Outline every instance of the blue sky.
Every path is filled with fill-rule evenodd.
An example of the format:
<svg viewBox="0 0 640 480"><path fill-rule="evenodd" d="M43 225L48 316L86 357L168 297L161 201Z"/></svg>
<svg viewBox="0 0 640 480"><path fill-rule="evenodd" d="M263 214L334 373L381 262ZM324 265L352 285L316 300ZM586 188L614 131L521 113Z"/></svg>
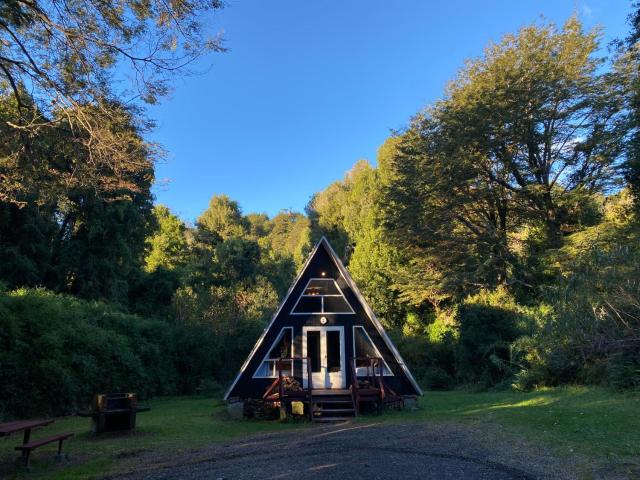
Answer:
<svg viewBox="0 0 640 480"><path fill-rule="evenodd" d="M630 10L629 0L485 0L481 1L373 0L310 1L289 0L227 0L227 7L214 16L211 32L223 30L229 52L211 56L195 67L207 73L178 80L171 96L149 111L159 125L150 137L163 145L169 155L157 168L156 202L165 204L184 219L192 222L206 207L211 196L222 192L239 202L244 212L265 212L272 215L283 209L303 210L311 195L341 177L360 158L375 162L376 150L393 129L402 128L416 111L441 96L446 82L453 77L466 58L479 56L487 43L526 24L542 20L541 16L560 24L576 10L587 27L602 25L605 43L628 32L626 17Z"/></svg>

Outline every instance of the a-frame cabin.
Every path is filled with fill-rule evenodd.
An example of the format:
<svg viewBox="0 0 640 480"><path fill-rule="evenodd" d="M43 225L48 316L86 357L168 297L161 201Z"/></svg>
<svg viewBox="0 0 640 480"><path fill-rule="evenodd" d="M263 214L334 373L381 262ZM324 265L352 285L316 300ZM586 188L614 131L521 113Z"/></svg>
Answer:
<svg viewBox="0 0 640 480"><path fill-rule="evenodd" d="M422 394L421 390L379 321L327 240L323 237L316 245L266 328L258 340L226 394L225 399L259 399L280 404L283 409L293 401L301 402L310 418L330 420L357 414L362 406L371 403L379 408L385 403L402 404L403 398Z"/></svg>

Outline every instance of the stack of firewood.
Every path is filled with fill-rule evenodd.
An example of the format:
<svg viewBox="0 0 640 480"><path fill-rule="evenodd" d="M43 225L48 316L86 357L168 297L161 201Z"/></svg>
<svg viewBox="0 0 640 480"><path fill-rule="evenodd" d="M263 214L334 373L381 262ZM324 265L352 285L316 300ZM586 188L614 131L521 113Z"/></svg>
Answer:
<svg viewBox="0 0 640 480"><path fill-rule="evenodd" d="M285 391L292 392L299 392L303 390L302 386L300 384L295 378L289 376L285 376L282 381Z"/></svg>
<svg viewBox="0 0 640 480"><path fill-rule="evenodd" d="M243 413L245 418L252 418L262 420L270 420L278 417L278 408L272 403L256 399L246 399L244 402L244 409Z"/></svg>
<svg viewBox="0 0 640 480"><path fill-rule="evenodd" d="M371 387L371 384L369 380L365 379L359 379L358 382L358 387L363 389L367 389Z"/></svg>

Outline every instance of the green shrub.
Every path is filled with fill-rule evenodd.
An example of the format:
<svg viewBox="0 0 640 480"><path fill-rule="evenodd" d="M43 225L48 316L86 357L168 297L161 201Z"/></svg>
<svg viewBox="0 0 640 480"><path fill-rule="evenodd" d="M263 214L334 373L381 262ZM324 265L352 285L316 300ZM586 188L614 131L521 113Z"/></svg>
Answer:
<svg viewBox="0 0 640 480"><path fill-rule="evenodd" d="M627 357L624 353L618 352L607 359L606 368L606 383L611 387L618 390L640 388L640 364Z"/></svg>
<svg viewBox="0 0 640 480"><path fill-rule="evenodd" d="M430 390L449 390L454 386L455 382L453 378L443 369L439 367L433 366L427 368L421 378L419 383Z"/></svg>
<svg viewBox="0 0 640 480"><path fill-rule="evenodd" d="M121 391L135 391L143 398L153 395L188 393L194 392L202 378L216 375L213 359L211 337L200 330L178 326L162 320L148 319L126 313L108 304L84 301L65 295L59 295L43 290L22 290L11 292L0 292L0 414L6 417L22 417L68 413L78 408L86 407L95 393Z"/></svg>
<svg viewBox="0 0 640 480"><path fill-rule="evenodd" d="M502 301L503 293L499 292L483 292L466 300L461 306L459 312L459 336L455 352L457 373L462 382L478 382L488 387L499 383L516 372L511 357L511 344L522 334L520 314L513 308L504 308L510 305Z"/></svg>

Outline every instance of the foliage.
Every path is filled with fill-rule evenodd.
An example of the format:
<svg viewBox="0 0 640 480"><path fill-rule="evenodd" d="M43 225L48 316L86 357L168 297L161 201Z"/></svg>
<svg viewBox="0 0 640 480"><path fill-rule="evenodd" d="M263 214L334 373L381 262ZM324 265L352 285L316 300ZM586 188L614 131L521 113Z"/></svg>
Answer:
<svg viewBox="0 0 640 480"><path fill-rule="evenodd" d="M240 237L245 234L247 226L238 203L232 200L225 195L220 195L211 197L209 206L201 215L197 221L199 231L208 236L206 240L215 245L218 241L228 239L232 237Z"/></svg>
<svg viewBox="0 0 640 480"><path fill-rule="evenodd" d="M524 368L518 381L519 387L528 388L538 385L553 385L574 381L608 384L615 387L638 387L640 359L640 290L637 282L640 260L640 230L633 214L629 192L623 191L615 197L611 197L605 206L604 221L600 224L573 235L562 249L551 256L563 278L557 281L557 287L549 289L547 295L554 307L554 314L546 316L532 336L520 340L515 347L523 352Z"/></svg>
<svg viewBox="0 0 640 480"><path fill-rule="evenodd" d="M615 72L627 100L628 126L631 131L627 144L627 158L625 166L625 173L636 200L636 211L640 214L640 3L636 2L632 5L635 9L629 16L629 22L631 26L631 30L624 44L620 45Z"/></svg>
<svg viewBox="0 0 640 480"><path fill-rule="evenodd" d="M267 319L277 306L278 299L277 294L271 284L265 278L259 278L254 285L238 284L232 286L182 287L177 292L174 300L176 320L180 325L201 327L211 334L209 346L212 357L211 361L216 365L216 379L224 382L231 380L246 357L259 334L265 327Z"/></svg>
<svg viewBox="0 0 640 480"><path fill-rule="evenodd" d="M365 297L385 325L392 327L401 323L405 313L404 307L400 304L399 293L395 283L397 279L396 271L402 261L398 251L393 245L386 241L385 234L380 225L378 205L379 187L379 172L366 161L361 160L348 172L343 180L334 183L322 191L313 196L306 209L311 222L312 236L317 240L322 236L326 237L348 266L353 277L360 287Z"/></svg>
<svg viewBox="0 0 640 480"><path fill-rule="evenodd" d="M456 346L456 361L457 373L461 380L468 383L478 383L485 387L496 385L513 373L513 367L510 349L510 345L523 333L522 326L522 320L518 318L518 313L513 308L509 308L509 297L502 289L495 292L481 292L465 300L460 307L458 323L459 337Z"/></svg>
<svg viewBox="0 0 640 480"><path fill-rule="evenodd" d="M217 375L214 369L210 333L204 329L179 327L164 321L138 317L103 303L81 301L69 296L53 294L43 290L20 290L0 293L0 415L4 417L23 417L33 415L69 413L79 407L84 409L96 392L135 391L143 398L153 395L194 392L200 379Z"/></svg>
<svg viewBox="0 0 640 480"><path fill-rule="evenodd" d="M553 25L529 26L486 49L484 58L470 61L449 86L446 97L416 116L409 128L392 141L389 154L381 164L383 191L381 206L386 231L410 258L407 283L415 283L418 290L427 293L426 301L436 303L449 293L459 298L478 289L518 283L531 289L533 280L514 251L513 234L526 225L544 227L545 245L558 245L563 233L575 229L577 208L588 197L609 186L617 179L616 167L621 161L624 130L620 125L622 98L612 79L598 70L602 62L594 56L598 44L596 32L584 33L578 19L570 18L560 30Z"/></svg>
<svg viewBox="0 0 640 480"><path fill-rule="evenodd" d="M0 269L0 277L11 286L45 286L56 291L72 293L85 298L102 298L126 305L130 279L138 274L146 234L151 223L152 200L150 190L153 179L153 166L133 118L126 109L114 106L122 113L117 122L104 125L114 132L127 132L130 141L121 148L137 166L135 170L118 172L102 171L102 182L120 184L118 179L127 178L127 185L135 184L135 189L121 185L99 196L96 191L81 183L71 182L61 192L57 181L49 176L84 177L77 167L78 162L90 162L90 155L86 149L76 148L70 140L70 125L60 125L54 133L49 130L37 136L35 144L18 148L23 135L7 129L9 141L0 145L0 175L8 180L16 172L29 178L39 176L42 185L46 185L46 195L38 189L23 191L19 203L12 201L0 202L0 256L5 261ZM1 130L8 128L6 124L15 114L15 100L0 96ZM14 149L20 152L20 161L15 165L11 160Z"/></svg>
<svg viewBox="0 0 640 480"><path fill-rule="evenodd" d="M89 0L79 1L62 0L40 1L7 0L0 5L0 94L13 96L17 109L16 117L2 126L18 136L27 150L44 135L54 132L61 127L67 130L70 148L87 151L89 155L77 159L75 176L54 170L44 184L16 169L0 185L0 201L23 202L23 191L30 188L40 190L52 183L64 190L68 185L90 187L95 191L112 193L121 189L125 182L130 190L136 185L129 182L129 173L139 168L126 147L137 140L126 131L115 131L108 126L122 121L122 108L114 108L114 99L123 99L123 103L134 105L153 103L168 92L169 80L179 73L188 73L188 65L207 51L224 51L220 38L208 38L203 29L205 14L223 7L219 0L208 0L200 2L151 0L142 2L134 0L118 1ZM29 157L28 153L18 149L9 153L12 158ZM106 171L115 176L118 182L105 182L102 175ZM125 84L122 91L114 92L114 85ZM137 117L141 124L146 122L140 113ZM141 113L138 107L129 110Z"/></svg>
<svg viewBox="0 0 640 480"><path fill-rule="evenodd" d="M186 226L177 216L173 215L167 207L162 205L156 205L153 210L154 219L157 226L155 232L146 237L146 242L148 251L145 257L145 271L152 272L159 268L163 268L167 270L176 270L184 267L188 260L188 246L185 234L186 230Z"/></svg>
<svg viewBox="0 0 640 480"><path fill-rule="evenodd" d="M264 233L255 236L262 239L261 245L265 245L276 257L287 257L293 259L296 267L300 268L306 259L307 255L312 248L310 236L311 232L309 219L302 214L289 211L282 211L271 219L267 219Z"/></svg>

